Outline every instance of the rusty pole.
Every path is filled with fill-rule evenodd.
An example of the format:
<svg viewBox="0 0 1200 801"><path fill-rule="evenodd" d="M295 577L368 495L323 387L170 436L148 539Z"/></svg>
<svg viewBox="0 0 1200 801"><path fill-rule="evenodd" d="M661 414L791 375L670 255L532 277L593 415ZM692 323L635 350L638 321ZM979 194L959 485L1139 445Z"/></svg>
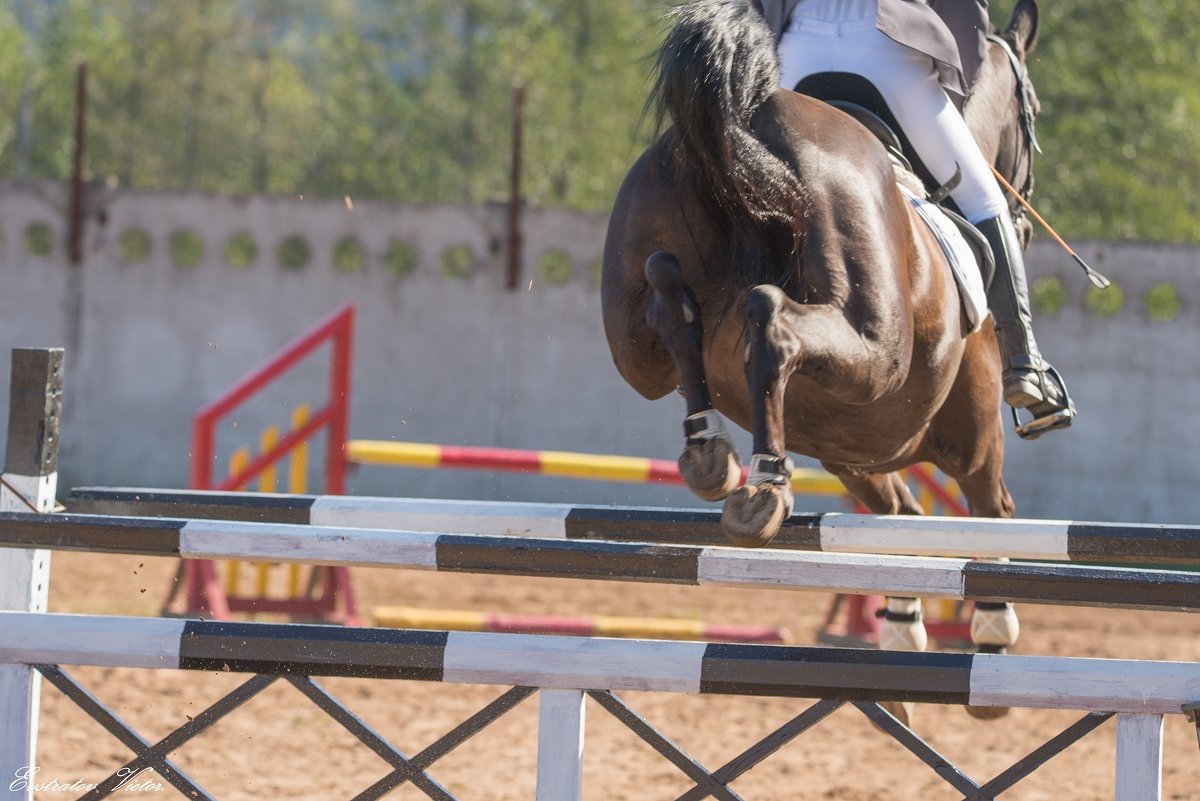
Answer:
<svg viewBox="0 0 1200 801"><path fill-rule="evenodd" d="M86 149L87 101L88 70L86 61L79 64L77 71L75 134L74 151L69 203L68 238L69 259L72 265L81 265L83 258L82 246L83 232L83 174Z"/></svg>
<svg viewBox="0 0 1200 801"><path fill-rule="evenodd" d="M521 220L523 201L521 190L525 88L523 83L519 81L513 85L513 107L512 152L510 191L508 210L508 247L507 288L514 291L517 287L520 279L523 238Z"/></svg>

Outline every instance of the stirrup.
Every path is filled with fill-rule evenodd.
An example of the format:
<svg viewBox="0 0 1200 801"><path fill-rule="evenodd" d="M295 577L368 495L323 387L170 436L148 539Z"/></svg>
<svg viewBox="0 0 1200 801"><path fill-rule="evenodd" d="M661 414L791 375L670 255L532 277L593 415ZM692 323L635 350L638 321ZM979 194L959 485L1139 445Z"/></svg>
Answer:
<svg viewBox="0 0 1200 801"><path fill-rule="evenodd" d="M1047 363L1041 381L1045 395L1046 385L1045 374L1052 376L1057 385L1057 389L1061 391L1061 396L1066 406L1056 406L1048 400L1026 407L1035 418L1022 423L1017 408L1010 408L1014 424L1014 430L1023 440L1033 440L1050 431L1070 427L1076 414L1075 406L1069 395L1065 382L1056 369ZM1038 416L1039 407L1051 409L1045 414Z"/></svg>

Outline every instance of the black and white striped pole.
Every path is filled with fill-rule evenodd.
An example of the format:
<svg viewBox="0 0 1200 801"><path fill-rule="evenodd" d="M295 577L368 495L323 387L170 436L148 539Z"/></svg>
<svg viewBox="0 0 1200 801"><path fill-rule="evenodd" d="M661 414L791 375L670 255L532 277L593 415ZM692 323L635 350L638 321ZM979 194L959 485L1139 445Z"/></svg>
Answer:
<svg viewBox="0 0 1200 801"><path fill-rule="evenodd" d="M63 349L13 349L12 354L9 414L4 471L0 478L0 512L48 512L54 511L63 383ZM41 676L27 665L0 665L0 787L8 787L19 771L34 767ZM45 613L50 574L50 550L35 549L4 549L0 554L0 610ZM32 800L32 788L17 796Z"/></svg>

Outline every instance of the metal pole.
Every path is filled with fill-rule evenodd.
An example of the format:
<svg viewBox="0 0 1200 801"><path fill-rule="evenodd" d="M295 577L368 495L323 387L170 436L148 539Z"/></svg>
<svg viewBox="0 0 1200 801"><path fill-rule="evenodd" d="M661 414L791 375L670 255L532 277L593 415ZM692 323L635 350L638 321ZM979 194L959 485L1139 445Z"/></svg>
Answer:
<svg viewBox="0 0 1200 801"><path fill-rule="evenodd" d="M516 290L520 279L522 250L521 216L523 201L521 190L523 135L523 125L525 94L524 84L518 81L513 87L512 165L508 214L508 255L507 286L508 290Z"/></svg>
<svg viewBox="0 0 1200 801"><path fill-rule="evenodd" d="M87 100L88 71L86 61L79 64L77 70L75 132L74 152L69 204L69 257L71 264L79 266L82 262L83 214L83 174L86 151Z"/></svg>

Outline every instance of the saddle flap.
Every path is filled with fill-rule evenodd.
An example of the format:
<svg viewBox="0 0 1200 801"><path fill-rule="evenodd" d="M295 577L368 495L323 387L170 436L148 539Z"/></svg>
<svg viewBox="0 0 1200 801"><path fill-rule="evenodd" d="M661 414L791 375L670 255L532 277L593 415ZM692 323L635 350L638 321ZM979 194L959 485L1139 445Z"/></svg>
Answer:
<svg viewBox="0 0 1200 801"><path fill-rule="evenodd" d="M945 256L958 287L964 313L972 331L978 330L988 315L987 287L995 270L991 252L981 234L962 218L917 195L902 184L897 185L934 236ZM980 241L984 247L980 251Z"/></svg>

